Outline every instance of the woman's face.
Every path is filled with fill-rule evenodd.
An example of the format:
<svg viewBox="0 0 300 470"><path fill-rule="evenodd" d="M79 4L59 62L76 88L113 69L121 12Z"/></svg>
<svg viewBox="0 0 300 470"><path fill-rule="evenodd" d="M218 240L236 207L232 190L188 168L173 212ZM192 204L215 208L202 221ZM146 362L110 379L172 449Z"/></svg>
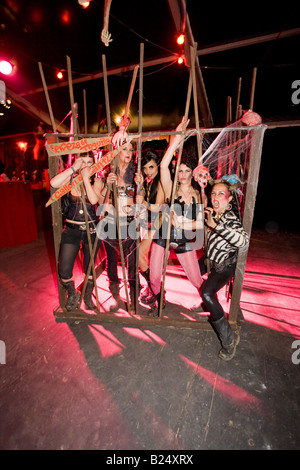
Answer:
<svg viewBox="0 0 300 470"><path fill-rule="evenodd" d="M132 144L130 143L129 143L125 146L124 150L123 148L119 154L119 161L122 163L128 164L131 160L134 153L134 149Z"/></svg>
<svg viewBox="0 0 300 470"><path fill-rule="evenodd" d="M81 169L87 167L91 166L94 162L94 159L92 157L88 156L84 157L80 157L82 162L82 165Z"/></svg>
<svg viewBox="0 0 300 470"><path fill-rule="evenodd" d="M151 159L150 161L146 163L143 167L143 171L147 178L148 179L152 180L157 176L158 172L158 166L154 159Z"/></svg>
<svg viewBox="0 0 300 470"><path fill-rule="evenodd" d="M214 185L212 189L211 196L211 200L213 208L216 213L220 213L226 210L227 206L232 199L232 196L229 191L226 185L221 183L217 183L219 184Z"/></svg>
<svg viewBox="0 0 300 470"><path fill-rule="evenodd" d="M180 164L178 172L178 180L180 184L191 184L192 176L192 169L188 167L188 166L184 164Z"/></svg>

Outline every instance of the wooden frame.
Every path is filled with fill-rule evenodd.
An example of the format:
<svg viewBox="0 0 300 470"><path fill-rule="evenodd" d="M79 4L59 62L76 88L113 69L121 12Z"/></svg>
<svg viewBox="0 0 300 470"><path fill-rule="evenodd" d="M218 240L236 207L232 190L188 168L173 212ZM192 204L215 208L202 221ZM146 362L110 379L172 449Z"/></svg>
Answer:
<svg viewBox="0 0 300 470"><path fill-rule="evenodd" d="M162 317L160 305L158 318L141 315L137 312L132 313L129 306L127 316L113 313L87 313L80 308L71 312L59 307L54 310L54 314L57 321L65 321L69 320L86 321L91 323L112 322L135 324L149 324L197 329L206 329L211 330L210 324L205 320L195 316L192 320ZM262 144L264 132L267 126L260 125L247 128L252 133L252 139L250 153L247 157L247 181L246 190L244 194L243 225L250 237L251 233L261 157ZM240 309L239 305L244 275L248 249L239 251L238 261L233 286L229 317L230 323L237 328ZM188 129L197 135L199 157L201 154L200 142L203 138L202 134L222 132L224 128L199 128L199 124L195 78L195 69L193 65L196 57L195 51L191 50L192 64L187 97L185 117L188 117L189 104L191 96L191 89L193 84L196 125L196 129ZM62 223L61 204L59 199L52 206L53 231L56 263L58 269L59 248L62 230ZM142 95L140 91L139 107L140 105L138 134L128 134L133 138L137 138L139 143L138 147L140 153L142 140L179 134L175 131L167 132L142 132ZM57 143L60 138L74 140L92 137L99 138L108 136L108 134L81 134L77 131L73 134L58 134L53 130L54 134L49 134L45 137ZM49 155L49 179L59 172L59 162L57 156ZM107 121L109 122L110 113L105 58L103 60L104 78L107 114ZM102 250L101 259L97 266L93 266L94 278L102 273L105 267L104 250ZM65 293L59 281L58 283L60 306L65 304ZM46 84L43 80L51 120L54 128L54 120L50 102L47 92ZM73 120L75 123L74 102L71 80L69 84ZM141 47L140 56L140 87L142 90L143 47ZM230 126L231 130L237 133L246 128ZM167 248L164 265L164 277L168 256ZM68 71L71 78L70 61L68 57ZM128 305L128 293L125 286ZM51 197L54 191L51 187ZM181 156L182 145L179 154ZM163 278L162 287L165 283ZM43 74L40 66L42 78ZM122 259L122 269L124 263Z"/></svg>
<svg viewBox="0 0 300 470"><path fill-rule="evenodd" d="M86 321L92 323L111 322L167 326L182 328L201 329L212 329L206 319L188 320L176 319L160 317L150 317L143 315L129 313L129 316L123 316L112 313L88 313L80 309L70 312L59 307L54 310L54 314L57 321L65 321L69 320ZM261 125L250 128L252 133L252 145L250 150L248 174L246 189L244 196L245 200L243 218L243 225L249 236L251 235L260 165L263 137L266 126ZM239 251L237 267L235 274L228 318L233 327L238 327L238 319L240 311L240 300L247 258L248 248ZM58 256L62 227L62 219L60 207L60 201L58 201L52 205L53 229L56 263L58 262ZM49 156L49 174L50 178L58 172L58 162L57 157ZM161 136L161 135L168 136L176 134L176 132L142 132L139 136L143 139ZM199 135L203 134L221 132L224 128L212 128L208 129L198 129ZM103 257L101 261L96 267L97 278L102 273L105 268ZM60 304L63 304L65 300L63 289L59 287L59 294ZM238 131L243 129L231 127L233 131ZM93 137L103 137L103 134L98 134ZM79 134L83 138L91 135ZM55 138L58 139L60 135L55 134Z"/></svg>

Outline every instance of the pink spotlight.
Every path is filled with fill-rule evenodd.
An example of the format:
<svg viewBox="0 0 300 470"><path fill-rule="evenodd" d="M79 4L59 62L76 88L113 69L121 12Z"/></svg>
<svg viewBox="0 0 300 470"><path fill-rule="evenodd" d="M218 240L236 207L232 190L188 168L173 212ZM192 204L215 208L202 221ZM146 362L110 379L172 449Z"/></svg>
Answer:
<svg viewBox="0 0 300 470"><path fill-rule="evenodd" d="M5 75L10 75L12 72L13 68L12 64L5 60L1 60L0 63L0 73L4 74Z"/></svg>

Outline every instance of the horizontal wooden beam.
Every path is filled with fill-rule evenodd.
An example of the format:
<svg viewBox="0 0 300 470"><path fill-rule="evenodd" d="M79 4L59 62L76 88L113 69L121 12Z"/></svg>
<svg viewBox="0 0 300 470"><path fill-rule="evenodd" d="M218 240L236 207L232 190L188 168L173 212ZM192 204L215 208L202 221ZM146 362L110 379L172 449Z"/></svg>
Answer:
<svg viewBox="0 0 300 470"><path fill-rule="evenodd" d="M223 43L198 49L196 55L199 56L203 56L215 53L222 52L242 47L250 46L266 42L272 41L279 37L280 39L294 36L300 34L300 28L296 28L279 32L242 39L235 41ZM147 61L144 61L143 66L144 68L177 61L178 56L174 55L166 56L160 58ZM128 72L133 70L138 64L136 63L122 66L113 67L107 70L107 75L114 75ZM98 72L98 73L86 75L72 80L73 84L83 83L91 80L103 78L103 72ZM31 94L44 92L43 87L40 87L35 89L29 90L19 94L19 96L27 96ZM60 88L68 86L68 81L57 83L47 86L48 90Z"/></svg>

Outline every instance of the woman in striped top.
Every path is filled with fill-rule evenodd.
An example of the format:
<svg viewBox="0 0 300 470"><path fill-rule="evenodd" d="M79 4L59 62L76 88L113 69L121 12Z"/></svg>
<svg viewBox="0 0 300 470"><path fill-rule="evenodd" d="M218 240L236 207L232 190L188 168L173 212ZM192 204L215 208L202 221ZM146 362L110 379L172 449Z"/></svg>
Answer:
<svg viewBox="0 0 300 470"><path fill-rule="evenodd" d="M211 269L206 282L201 286L201 294L203 302L210 313L210 321L221 342L222 348L219 353L219 357L225 360L229 360L233 358L239 340L239 336L233 332L225 316L224 311L217 298L217 292L234 276L239 248L245 247L249 242L249 237L243 228L240 221L237 200L235 193L235 185L231 184L228 180L222 179L214 181L211 193L211 199L212 207L205 208L206 224L209 230L206 252L206 258L210 265Z"/></svg>

